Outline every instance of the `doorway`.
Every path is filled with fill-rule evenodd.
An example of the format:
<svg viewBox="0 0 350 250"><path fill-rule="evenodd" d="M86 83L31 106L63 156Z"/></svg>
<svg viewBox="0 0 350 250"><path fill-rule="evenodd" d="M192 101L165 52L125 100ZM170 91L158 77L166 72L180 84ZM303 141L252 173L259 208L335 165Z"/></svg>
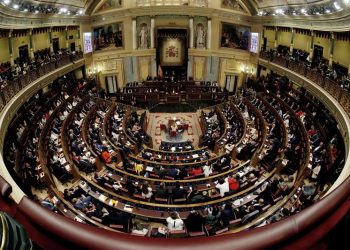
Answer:
<svg viewBox="0 0 350 250"><path fill-rule="evenodd" d="M111 75L109 76L105 76L105 81L108 95L109 94L115 94L118 90L117 76L115 75Z"/></svg>
<svg viewBox="0 0 350 250"><path fill-rule="evenodd" d="M60 49L59 42L59 38L54 38L52 41L53 45L53 49L56 54Z"/></svg>
<svg viewBox="0 0 350 250"><path fill-rule="evenodd" d="M265 51L266 51L267 47L267 39L265 36L263 39L263 45L262 50Z"/></svg>
<svg viewBox="0 0 350 250"><path fill-rule="evenodd" d="M22 46L21 46L17 49L19 49L19 60L21 63L26 62L30 61L29 60L29 54L28 45L24 45Z"/></svg>
<svg viewBox="0 0 350 250"><path fill-rule="evenodd" d="M71 52L76 51L75 44L75 42L74 42L70 44L70 50Z"/></svg>
<svg viewBox="0 0 350 250"><path fill-rule="evenodd" d="M322 60L323 56L323 47L318 45L314 45L313 63L316 64L317 64Z"/></svg>
<svg viewBox="0 0 350 250"><path fill-rule="evenodd" d="M225 88L229 93L236 93L238 81L238 75L226 75Z"/></svg>

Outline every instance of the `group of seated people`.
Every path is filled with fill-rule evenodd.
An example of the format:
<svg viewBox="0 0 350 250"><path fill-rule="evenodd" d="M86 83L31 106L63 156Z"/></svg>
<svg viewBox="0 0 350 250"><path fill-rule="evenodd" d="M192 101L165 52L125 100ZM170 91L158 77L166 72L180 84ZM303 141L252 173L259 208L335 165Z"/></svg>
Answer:
<svg viewBox="0 0 350 250"><path fill-rule="evenodd" d="M128 120L127 130L129 134L130 134L137 144L137 145L141 146L143 143L147 144L151 139L144 130L143 125L145 121L145 112L140 115L138 115L136 111L132 111Z"/></svg>
<svg viewBox="0 0 350 250"><path fill-rule="evenodd" d="M29 73L36 72L36 70L42 67L43 65L51 63L55 63L59 62L62 58L66 56L70 57L75 55L75 51L71 52L58 50L57 53L51 53L49 49L47 49L36 52L34 58L30 59L23 60L23 58L18 58L14 61L14 65L10 65L9 63L3 64L3 68L0 72L0 90L7 86L9 82L17 79L21 76Z"/></svg>
<svg viewBox="0 0 350 250"><path fill-rule="evenodd" d="M173 142L161 141L161 143L159 147L159 150L163 151L178 152L194 150L194 147L191 141L179 142Z"/></svg>
<svg viewBox="0 0 350 250"><path fill-rule="evenodd" d="M350 80L347 76L346 71L339 69L342 68L334 64L331 68L328 63L329 62L325 58L317 57L311 58L309 53L305 51L298 49L294 49L292 54L289 55L288 52L281 52L282 50L271 50L267 52L269 60L278 60L278 58L284 58L289 61L295 62L299 64L299 67L304 67L307 69L312 69L316 70L318 74L333 80L337 82L342 88L349 90L350 84ZM284 51L290 51L289 50L283 50Z"/></svg>
<svg viewBox="0 0 350 250"><path fill-rule="evenodd" d="M69 156L78 167L78 173L81 179L90 180L86 189L74 183L63 191L63 198L73 205L74 210L79 211L91 219L107 226L122 225L124 231L138 233L146 231L139 227L139 218L132 218L132 214L126 209L121 209L99 197L118 197L120 202L129 203L138 209L148 209L163 212L163 226L154 231L150 229L150 237L163 237L177 230L185 230L189 233L205 231L205 235L213 235L222 230L228 230L234 226L245 225L261 215L271 206L276 205L284 197L292 194L289 200L275 213L268 215L253 226L273 223L312 204L332 181L326 176L328 168L324 164L338 164L343 155L340 137L331 129L323 128L321 116L306 98L305 93L290 89L273 95L266 92L262 95L249 91L244 92L242 97L235 103L228 103L203 114L207 129L204 133L215 142L223 133L223 123L227 121L228 132L226 142L236 146L237 159L232 159L232 148L217 157L211 157L210 147L196 150L191 143L160 145L163 152L142 147L147 136L143 130L142 116L133 111L128 119L127 128L140 146L140 156L133 155L126 142L127 138L123 133L123 120L127 112L125 107L119 105L107 116L111 104L69 91L59 91L41 111L40 105L34 105L28 113L29 119L24 119L17 123L9 148L11 153L7 154L7 164L16 165L16 150L26 134L26 130L32 123L37 125L29 135L23 151L24 168L37 179L38 153L37 145L47 127L47 145L50 171L57 177L62 175L61 170L70 172L72 166L67 167L63 146L67 146ZM275 84L280 85L278 78L257 79L258 83L264 82L266 89L272 89ZM235 164L233 160L237 160L241 163L251 157L256 151L259 157L258 164ZM306 178L299 183L297 179L305 161L310 163ZM106 138L107 136L124 152L122 160L114 155L120 149L115 149ZM306 159L306 140L310 145L310 158ZM243 122L237 111L241 112L245 125L244 135L240 133ZM65 135L69 145L62 145L60 135ZM277 160L287 160L281 167L277 169ZM108 133L104 133L105 120L109 120ZM264 127L267 137L262 142L261 135ZM33 104L45 97L39 96L33 98ZM97 168L96 162L97 158L103 164ZM325 122L324 128L333 125ZM187 208L188 204L193 204L193 208ZM64 184L66 179L58 178ZM170 210L165 204L172 204ZM181 212L187 212L186 216L182 216ZM30 121L31 117L38 121ZM182 166L184 162L190 166ZM175 203L179 208L174 209Z"/></svg>
<svg viewBox="0 0 350 250"><path fill-rule="evenodd" d="M168 152L170 153L149 149L144 149L141 153L141 157L146 160L164 163L185 163L198 162L212 158L214 157L208 149L194 150L186 152Z"/></svg>
<svg viewBox="0 0 350 250"><path fill-rule="evenodd" d="M198 163L194 162L191 164L180 166L184 163L178 163L177 165L165 164L154 162L145 162L139 159L135 158L131 158L127 161L123 162L123 166L124 170L128 172L135 173L138 175L148 177L155 177L159 179L165 178L168 179L181 180L191 178L199 177L203 175L208 176L215 173L220 173L228 170L231 166L230 159L226 154L222 156L209 159L204 157ZM210 170L206 171L204 170L210 166Z"/></svg>
<svg viewBox="0 0 350 250"><path fill-rule="evenodd" d="M205 130L202 136L202 146L206 146L213 151L215 146L215 142L220 138L222 134L224 129L224 125L222 120L219 118L216 110L212 109L207 113L202 111L201 118L202 116L202 122L204 119L205 126Z"/></svg>

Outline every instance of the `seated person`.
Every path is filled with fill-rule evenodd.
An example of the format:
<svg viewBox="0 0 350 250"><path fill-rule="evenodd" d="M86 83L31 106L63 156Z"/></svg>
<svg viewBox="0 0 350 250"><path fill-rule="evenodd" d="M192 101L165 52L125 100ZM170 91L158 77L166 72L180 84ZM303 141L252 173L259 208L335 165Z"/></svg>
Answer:
<svg viewBox="0 0 350 250"><path fill-rule="evenodd" d="M165 186L165 184L163 181L156 190L156 192L155 197L165 199L169 198L168 197L168 190Z"/></svg>
<svg viewBox="0 0 350 250"><path fill-rule="evenodd" d="M231 203L226 203L223 210L221 212L221 220L223 224L223 226L228 226L230 222L230 221L235 219L235 215L233 210L232 205Z"/></svg>
<svg viewBox="0 0 350 250"><path fill-rule="evenodd" d="M83 196L78 199L77 198L73 198L72 201L74 203L74 207L78 209L82 209L89 205L89 202L90 204L92 197L90 196L85 197Z"/></svg>
<svg viewBox="0 0 350 250"><path fill-rule="evenodd" d="M107 147L103 147L103 149L101 155L102 158L105 164L110 164L112 162L112 158L109 152L108 151Z"/></svg>
<svg viewBox="0 0 350 250"><path fill-rule="evenodd" d="M198 176L198 175L202 174L203 171L202 168L198 167L200 166L195 166L194 169L189 173L194 176Z"/></svg>
<svg viewBox="0 0 350 250"><path fill-rule="evenodd" d="M150 199L151 198L153 193L152 194L152 189L149 185L148 187L148 184L143 184L141 188L141 195L147 199Z"/></svg>
<svg viewBox="0 0 350 250"><path fill-rule="evenodd" d="M200 215L198 211L191 211L187 218L185 222L187 230L190 232L199 232L203 230L203 226L204 222L205 219Z"/></svg>
<svg viewBox="0 0 350 250"><path fill-rule="evenodd" d="M172 195L173 199L181 199L186 197L187 191L183 188L180 187L180 183L177 182L175 185L175 188L172 189Z"/></svg>
<svg viewBox="0 0 350 250"><path fill-rule="evenodd" d="M206 201L207 199L206 193L200 192L196 187L195 185L193 189L193 190L189 192L188 196L187 197L188 202L191 203L197 203Z"/></svg>
<svg viewBox="0 0 350 250"><path fill-rule="evenodd" d="M235 177L230 177L228 178L229 188L230 191L234 191L238 190L240 186L239 179L240 177L238 173Z"/></svg>
<svg viewBox="0 0 350 250"><path fill-rule="evenodd" d="M212 228L214 229L219 226L220 222L221 213L219 208L216 206L208 208L208 214L205 220L206 225L209 225L211 229Z"/></svg>
<svg viewBox="0 0 350 250"><path fill-rule="evenodd" d="M203 167L203 171L206 178L207 177L214 171L212 171L212 167L209 163L208 161Z"/></svg>
<svg viewBox="0 0 350 250"><path fill-rule="evenodd" d="M229 186L228 178L225 179L220 179L216 185L215 187L220 190L219 191L221 196L221 197L225 197L223 196L230 191Z"/></svg>
<svg viewBox="0 0 350 250"><path fill-rule="evenodd" d="M171 212L169 217L166 218L167 226L169 230L183 230L184 228L184 223L182 219L180 218L178 213L176 212Z"/></svg>
<svg viewBox="0 0 350 250"><path fill-rule="evenodd" d="M114 182L112 186L115 191L118 191L122 186L121 182L117 180L117 181Z"/></svg>
<svg viewBox="0 0 350 250"><path fill-rule="evenodd" d="M134 234L140 235L144 235L143 236L147 234L149 230L149 226L147 225L141 224L140 222L136 221L135 221L131 232Z"/></svg>
<svg viewBox="0 0 350 250"><path fill-rule="evenodd" d="M134 168L135 172L140 175L143 170L143 164L139 164L135 163Z"/></svg>

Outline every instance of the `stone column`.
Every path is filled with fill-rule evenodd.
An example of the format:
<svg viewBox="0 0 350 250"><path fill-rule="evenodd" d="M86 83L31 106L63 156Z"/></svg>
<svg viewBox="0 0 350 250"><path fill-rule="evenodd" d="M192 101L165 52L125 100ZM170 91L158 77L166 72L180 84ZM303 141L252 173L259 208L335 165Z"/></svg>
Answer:
<svg viewBox="0 0 350 250"><path fill-rule="evenodd" d="M150 48L154 48L155 46L155 39L154 35L155 29L155 21L154 17L151 17L151 21L150 34Z"/></svg>
<svg viewBox="0 0 350 250"><path fill-rule="evenodd" d="M75 42L76 40L75 49L78 53L78 51L82 50L81 45L81 40L80 27L78 27L77 32L77 36L75 40Z"/></svg>
<svg viewBox="0 0 350 250"><path fill-rule="evenodd" d="M334 47L334 42L335 42L334 38L334 34L335 33L331 32L330 45L330 52L329 63L329 67L332 67L333 63L333 59Z"/></svg>
<svg viewBox="0 0 350 250"><path fill-rule="evenodd" d="M8 40L9 51L10 57L10 62L11 66L14 66L14 62L13 47L13 30L10 30Z"/></svg>
<svg viewBox="0 0 350 250"><path fill-rule="evenodd" d="M29 53L30 59L34 59L34 51L33 36L33 29L30 29L29 34L29 49L30 49Z"/></svg>
<svg viewBox="0 0 350 250"><path fill-rule="evenodd" d="M132 23L132 29L133 49L136 50L137 48L137 36L136 32L137 34L136 29L136 20L137 19L133 18Z"/></svg>
<svg viewBox="0 0 350 250"><path fill-rule="evenodd" d="M70 48L69 47L69 43L68 30L68 26L66 26L65 31L65 35L66 45L66 49L69 50Z"/></svg>
<svg viewBox="0 0 350 250"><path fill-rule="evenodd" d="M278 27L275 27L275 32L274 47L277 48L278 46Z"/></svg>
<svg viewBox="0 0 350 250"><path fill-rule="evenodd" d="M310 37L311 38L310 45L310 60L314 59L313 58L314 46L314 34L313 30L311 30Z"/></svg>
<svg viewBox="0 0 350 250"><path fill-rule="evenodd" d="M294 46L294 38L295 32L294 28L291 28L291 35L290 50L291 55L292 54Z"/></svg>
<svg viewBox="0 0 350 250"><path fill-rule="evenodd" d="M193 26L193 17L190 17L189 21L190 35L190 43L189 47L192 48L193 48L194 35Z"/></svg>
<svg viewBox="0 0 350 250"><path fill-rule="evenodd" d="M49 39L50 53L54 53L53 45L52 38L52 28L51 26L48 33Z"/></svg>
<svg viewBox="0 0 350 250"><path fill-rule="evenodd" d="M212 20L210 19L208 19L208 23L207 38L207 46L206 44L207 49L211 49L211 30Z"/></svg>

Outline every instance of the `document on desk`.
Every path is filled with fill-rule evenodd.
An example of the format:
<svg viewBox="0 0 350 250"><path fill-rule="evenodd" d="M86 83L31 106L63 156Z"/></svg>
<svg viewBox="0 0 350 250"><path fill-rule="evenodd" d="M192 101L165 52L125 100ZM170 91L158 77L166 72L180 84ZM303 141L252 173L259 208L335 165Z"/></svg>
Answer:
<svg viewBox="0 0 350 250"><path fill-rule="evenodd" d="M125 205L124 208L124 210L128 212L132 212L133 210L133 208L131 206L127 205Z"/></svg>
<svg viewBox="0 0 350 250"><path fill-rule="evenodd" d="M197 154L193 154L192 157L193 158L195 159L199 157L199 155Z"/></svg>
<svg viewBox="0 0 350 250"><path fill-rule="evenodd" d="M104 202L108 199L107 198L105 195L101 194L98 198L100 201Z"/></svg>
<svg viewBox="0 0 350 250"><path fill-rule="evenodd" d="M116 200L110 199L109 201L109 205L113 207L116 207L118 203L118 201Z"/></svg>
<svg viewBox="0 0 350 250"><path fill-rule="evenodd" d="M147 166L146 169L146 171L151 172L152 172L154 168L149 166Z"/></svg>

